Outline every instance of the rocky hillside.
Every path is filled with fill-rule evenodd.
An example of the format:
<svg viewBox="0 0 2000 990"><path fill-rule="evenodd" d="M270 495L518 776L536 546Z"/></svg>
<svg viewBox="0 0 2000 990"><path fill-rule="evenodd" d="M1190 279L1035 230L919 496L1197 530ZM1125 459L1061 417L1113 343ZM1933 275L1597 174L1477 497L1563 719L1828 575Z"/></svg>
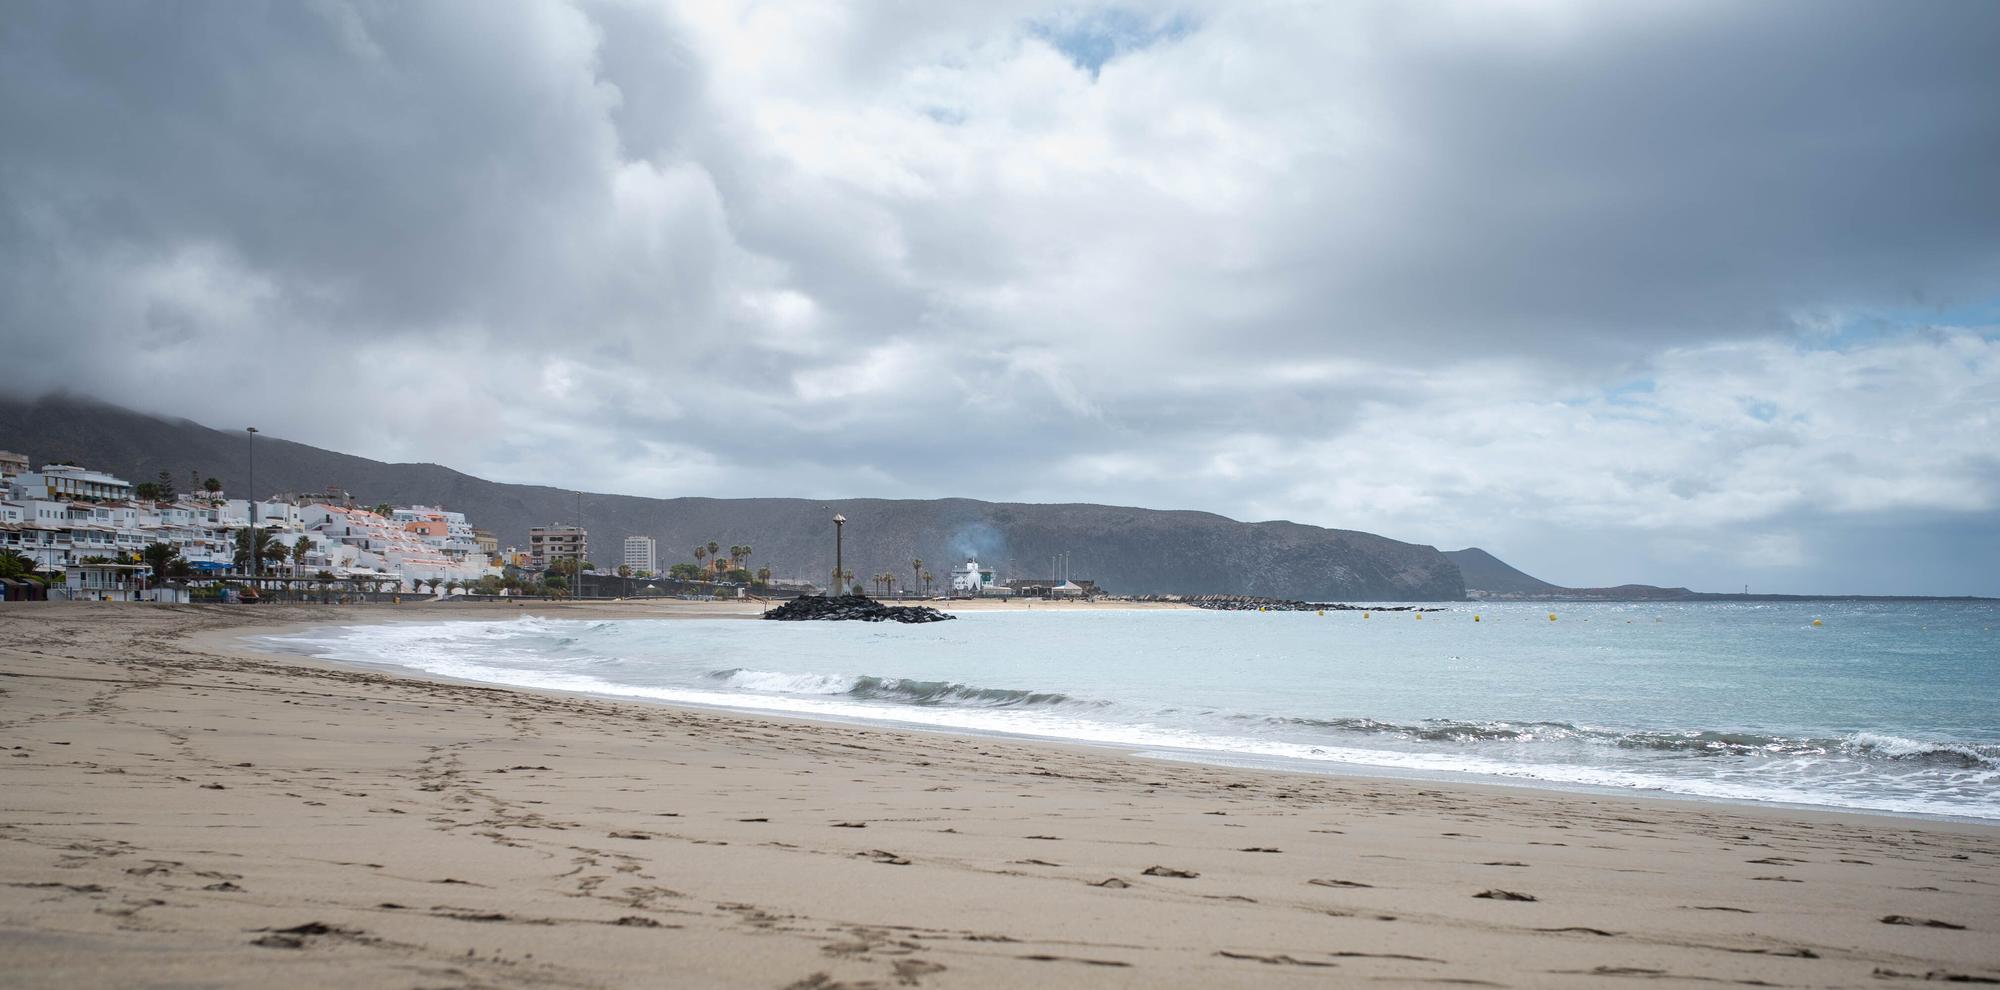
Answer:
<svg viewBox="0 0 2000 990"><path fill-rule="evenodd" d="M1569 590L1533 577L1507 564L1481 548L1474 548L1443 552L1460 570L1468 594L1478 597L1505 596L1529 596L1559 594Z"/></svg>
<svg viewBox="0 0 2000 990"><path fill-rule="evenodd" d="M751 566L770 566L778 577L823 580L833 567L832 511L846 514L846 565L862 579L885 570L906 581L918 556L940 580L954 564L974 555L1002 579L1049 576L1055 554L1070 552L1070 573L1118 594L1230 593L1310 600L1461 600L1465 592L1458 567L1436 549L1364 533L1283 522L1244 523L1209 513L1077 504L1015 504L969 500L651 498L586 494L581 509L598 565L614 565L626 534L651 535L659 541L663 565L687 559L696 543L747 544L754 548ZM242 494L246 481L245 435L72 398L0 399L0 448L26 453L36 464L69 457L138 482L166 470L184 487L191 470L221 478L232 494ZM439 504L463 512L505 544L525 544L530 525L573 522L579 510L574 493L551 487L490 482L434 464L389 464L266 436L257 439L256 494L344 488L363 502Z"/></svg>

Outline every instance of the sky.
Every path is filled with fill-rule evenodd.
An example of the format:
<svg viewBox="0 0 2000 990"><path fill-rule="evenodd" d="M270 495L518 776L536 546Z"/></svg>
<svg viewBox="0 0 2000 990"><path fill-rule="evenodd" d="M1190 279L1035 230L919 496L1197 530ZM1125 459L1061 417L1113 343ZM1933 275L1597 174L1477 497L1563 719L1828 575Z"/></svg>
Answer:
<svg viewBox="0 0 2000 990"><path fill-rule="evenodd" d="M1184 508L1369 531L1447 549L1479 545L1540 578L1577 587L1639 581L1709 590L2000 595L2000 3L1676 0L1137 4L319 1L154 3L20 0L0 23L0 349L9 392L66 391L233 429L252 416L265 433L385 460L437 462L487 478L651 496L958 497Z"/></svg>

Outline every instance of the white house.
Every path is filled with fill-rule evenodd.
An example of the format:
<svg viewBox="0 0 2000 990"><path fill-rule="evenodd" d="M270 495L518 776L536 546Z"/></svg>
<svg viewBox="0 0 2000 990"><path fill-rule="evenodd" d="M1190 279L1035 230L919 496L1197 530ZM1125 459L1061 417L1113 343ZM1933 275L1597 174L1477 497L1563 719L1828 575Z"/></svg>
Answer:
<svg viewBox="0 0 2000 990"><path fill-rule="evenodd" d="M994 574L990 569L982 569L976 560L969 559L951 574L952 589L955 593L978 594L995 585Z"/></svg>

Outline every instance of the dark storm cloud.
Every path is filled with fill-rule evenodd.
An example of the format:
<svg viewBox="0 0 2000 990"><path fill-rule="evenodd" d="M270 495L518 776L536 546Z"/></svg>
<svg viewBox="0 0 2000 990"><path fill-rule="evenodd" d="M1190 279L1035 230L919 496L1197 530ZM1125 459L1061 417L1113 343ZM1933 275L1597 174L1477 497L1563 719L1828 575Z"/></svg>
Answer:
<svg viewBox="0 0 2000 990"><path fill-rule="evenodd" d="M2000 75L1990 67L2000 8L1987 4L1439 4L831 7L620 2L321 3L16 3L0 28L0 311L13 389L66 388L197 419L224 402L257 410L271 431L379 457L436 460L492 476L654 494L957 495L1118 501L1300 519L1452 544L1534 536L1552 561L1579 561L1620 531L1663 580L1735 574L1687 548L1758 546L1775 569L1835 553L1782 513L1928 513L1925 532L1991 524L2000 468L1958 437L1990 428L2000 385L1987 326L1921 332L1898 314L1968 309L2000 299ZM1638 380L1660 384L1631 402L1606 397Z"/></svg>

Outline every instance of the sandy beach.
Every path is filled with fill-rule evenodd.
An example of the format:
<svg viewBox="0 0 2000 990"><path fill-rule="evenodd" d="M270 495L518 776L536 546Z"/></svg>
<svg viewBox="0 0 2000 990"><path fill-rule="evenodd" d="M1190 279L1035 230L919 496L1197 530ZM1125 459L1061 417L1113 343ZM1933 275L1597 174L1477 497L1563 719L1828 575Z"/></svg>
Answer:
<svg viewBox="0 0 2000 990"><path fill-rule="evenodd" d="M174 607L29 603L0 607L0 986L750 987L755 988L1323 985L1619 986L1630 983L1881 987L1925 980L2000 983L2000 826L1481 786L1242 771L1129 757L1116 751L796 721L396 677L252 651L240 638L272 627L544 613L569 617L754 614L755 606L673 604Z"/></svg>

